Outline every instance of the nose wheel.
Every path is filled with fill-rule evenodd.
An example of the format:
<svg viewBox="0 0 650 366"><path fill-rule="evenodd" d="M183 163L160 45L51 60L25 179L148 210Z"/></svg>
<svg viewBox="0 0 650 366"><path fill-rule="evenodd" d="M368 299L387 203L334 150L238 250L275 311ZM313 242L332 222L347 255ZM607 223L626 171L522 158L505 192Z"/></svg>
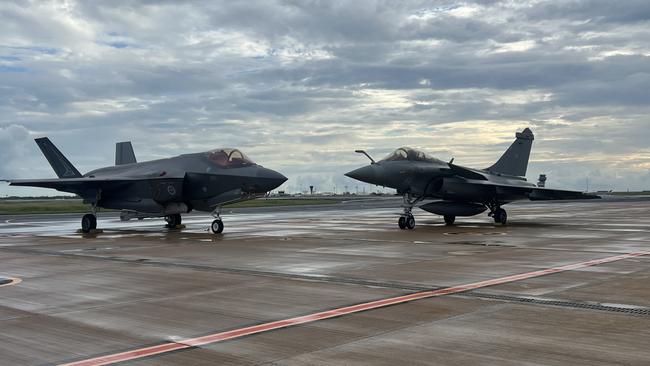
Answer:
<svg viewBox="0 0 650 366"><path fill-rule="evenodd" d="M398 220L398 225L400 229L405 230L413 230L415 227L415 219L412 213L412 209L417 202L421 201L424 197L413 197L408 193L403 194L403 203L402 205L403 209L403 213Z"/></svg>
<svg viewBox="0 0 650 366"><path fill-rule="evenodd" d="M221 206L217 206L211 214L216 219L211 223L210 230L215 234L220 234L222 233L224 229L224 225L220 216L221 208Z"/></svg>
<svg viewBox="0 0 650 366"><path fill-rule="evenodd" d="M398 220L398 225L400 229L404 230L408 229L409 230L413 230L415 227L415 220L413 216L414 215L405 215L400 217Z"/></svg>
<svg viewBox="0 0 650 366"><path fill-rule="evenodd" d="M211 229L214 234L219 234L223 232L224 226L224 225L221 219L215 219L212 223L211 225Z"/></svg>

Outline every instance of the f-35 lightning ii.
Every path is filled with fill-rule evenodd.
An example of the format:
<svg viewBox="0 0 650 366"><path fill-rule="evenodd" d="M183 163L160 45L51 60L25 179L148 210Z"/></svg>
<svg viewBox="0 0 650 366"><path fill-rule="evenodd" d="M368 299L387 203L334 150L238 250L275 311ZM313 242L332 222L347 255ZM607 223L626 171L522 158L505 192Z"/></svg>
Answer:
<svg viewBox="0 0 650 366"><path fill-rule="evenodd" d="M181 225L181 214L194 210L210 212L215 218L210 227L213 233L221 233L224 227L220 215L220 206L261 196L281 185L288 179L279 173L256 164L237 149L221 148L205 152L186 154L170 158L137 163L130 141L116 144L115 165L94 170L82 175L46 136L35 141L60 179L10 180L10 185L50 188L79 195L85 204L90 204L92 213L83 216L81 224L83 233L97 228L96 213L98 207L121 210L121 219L153 217L164 217L170 228Z"/></svg>
<svg viewBox="0 0 650 366"><path fill-rule="evenodd" d="M501 206L517 200L553 200L601 198L597 196L574 191L558 190L540 187L528 182L525 177L534 136L531 129L527 128L516 134L516 140L495 164L485 169L472 169L453 164L453 159L448 163L429 156L423 152L406 147L399 148L381 161L375 162L363 149L355 152L364 154L371 160L371 164L344 174L349 177L364 182L396 189L399 194L403 195L403 211L397 223L401 229L413 229L416 223L411 209L421 201L427 199L438 199L438 201L425 204L419 207L428 212L443 216L446 225L453 225L457 216L471 216L479 214L489 209L488 215L498 224L507 224L507 213Z"/></svg>

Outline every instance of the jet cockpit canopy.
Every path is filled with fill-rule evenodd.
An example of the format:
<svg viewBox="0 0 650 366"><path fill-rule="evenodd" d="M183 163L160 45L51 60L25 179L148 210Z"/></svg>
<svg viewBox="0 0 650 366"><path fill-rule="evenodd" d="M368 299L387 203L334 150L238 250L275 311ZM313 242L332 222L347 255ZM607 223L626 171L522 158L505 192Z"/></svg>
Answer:
<svg viewBox="0 0 650 366"><path fill-rule="evenodd" d="M220 167L225 168L233 168L250 166L256 164L244 154L240 151L236 149L226 148L222 148L220 149L216 149L206 152L205 154L208 160L213 163Z"/></svg>
<svg viewBox="0 0 650 366"><path fill-rule="evenodd" d="M416 161L434 163L441 163L442 161L431 156L419 150L414 149L407 147L402 147L397 149L393 152L380 161Z"/></svg>

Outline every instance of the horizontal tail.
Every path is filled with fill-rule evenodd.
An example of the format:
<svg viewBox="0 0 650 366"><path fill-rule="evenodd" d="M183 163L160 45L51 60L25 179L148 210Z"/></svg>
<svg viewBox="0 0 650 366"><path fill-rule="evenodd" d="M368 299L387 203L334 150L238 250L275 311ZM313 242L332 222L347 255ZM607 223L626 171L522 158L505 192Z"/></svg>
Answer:
<svg viewBox="0 0 650 366"><path fill-rule="evenodd" d="M115 164L116 165L132 164L137 162L136 159L131 142L127 141L125 142L120 142L116 143Z"/></svg>
<svg viewBox="0 0 650 366"><path fill-rule="evenodd" d="M78 178L83 176L80 173L70 162L57 148L47 137L34 139L59 178Z"/></svg>
<svg viewBox="0 0 650 366"><path fill-rule="evenodd" d="M535 137L529 128L525 128L521 133L516 133L516 139L496 163L486 170L491 173L522 177L526 175L532 143Z"/></svg>

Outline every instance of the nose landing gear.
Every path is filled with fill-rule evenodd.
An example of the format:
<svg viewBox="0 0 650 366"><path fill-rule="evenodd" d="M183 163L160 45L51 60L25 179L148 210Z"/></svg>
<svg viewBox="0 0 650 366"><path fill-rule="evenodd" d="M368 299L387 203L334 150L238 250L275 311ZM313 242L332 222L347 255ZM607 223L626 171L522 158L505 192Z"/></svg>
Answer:
<svg viewBox="0 0 650 366"><path fill-rule="evenodd" d="M218 206L211 214L215 219L211 224L210 228L211 230L214 234L218 234L222 233L224 229L224 225L220 216L221 208L221 206Z"/></svg>
<svg viewBox="0 0 650 366"><path fill-rule="evenodd" d="M222 220L218 219L216 219L212 222L211 227L211 229L214 234L219 234L223 232L224 226Z"/></svg>
<svg viewBox="0 0 650 366"><path fill-rule="evenodd" d="M410 214L401 215L398 221L398 225L400 229L404 230L406 229L411 230L415 228L415 220L413 215L409 213Z"/></svg>
<svg viewBox="0 0 650 366"><path fill-rule="evenodd" d="M398 225L400 229L405 230L407 229L412 231L415 227L415 219L412 213L412 209L414 205L418 202L422 200L422 197L414 198L416 199L411 198L410 194L407 193L403 195L403 208L404 210L398 220Z"/></svg>

